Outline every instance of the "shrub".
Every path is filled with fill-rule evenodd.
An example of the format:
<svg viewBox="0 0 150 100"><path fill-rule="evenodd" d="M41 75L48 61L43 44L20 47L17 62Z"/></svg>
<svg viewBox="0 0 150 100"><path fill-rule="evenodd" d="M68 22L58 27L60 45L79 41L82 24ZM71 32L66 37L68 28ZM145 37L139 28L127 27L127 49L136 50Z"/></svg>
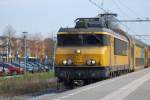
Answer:
<svg viewBox="0 0 150 100"><path fill-rule="evenodd" d="M37 73L33 74L27 73L21 76L17 77L13 76L15 77L7 78L0 78L0 95L6 96L9 95L9 96L14 95L20 95L36 92L45 90L49 88L53 88L56 87L56 81L54 77L54 73L52 72L44 72L42 73Z"/></svg>

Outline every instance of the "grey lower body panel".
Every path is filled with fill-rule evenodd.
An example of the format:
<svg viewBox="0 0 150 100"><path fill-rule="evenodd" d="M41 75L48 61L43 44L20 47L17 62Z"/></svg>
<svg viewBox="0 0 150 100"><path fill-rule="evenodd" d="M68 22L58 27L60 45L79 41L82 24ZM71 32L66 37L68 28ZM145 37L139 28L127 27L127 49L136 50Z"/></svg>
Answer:
<svg viewBox="0 0 150 100"><path fill-rule="evenodd" d="M55 73L56 77L57 77L61 80L75 80L73 79L78 80L82 80L91 79L95 79L108 78L109 76L110 71L110 67L72 67L68 66L66 67L55 67Z"/></svg>

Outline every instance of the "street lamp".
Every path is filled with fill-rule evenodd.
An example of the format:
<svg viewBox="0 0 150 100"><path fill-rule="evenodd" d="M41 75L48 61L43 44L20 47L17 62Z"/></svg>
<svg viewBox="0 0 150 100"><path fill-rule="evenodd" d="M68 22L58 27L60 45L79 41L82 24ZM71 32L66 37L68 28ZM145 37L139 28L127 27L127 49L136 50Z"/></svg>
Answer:
<svg viewBox="0 0 150 100"><path fill-rule="evenodd" d="M21 32L23 33L24 43L24 56L25 58L24 57L25 65L25 73L27 70L27 33L29 32Z"/></svg>
<svg viewBox="0 0 150 100"><path fill-rule="evenodd" d="M55 56L57 45L57 39L53 33L52 32L52 36L54 45L52 46L54 46L53 49L53 58L52 56L53 60L52 58L53 63L52 61L53 73L55 70Z"/></svg>
<svg viewBox="0 0 150 100"><path fill-rule="evenodd" d="M7 52L6 61L9 62L9 40L10 39L6 38L6 50Z"/></svg>

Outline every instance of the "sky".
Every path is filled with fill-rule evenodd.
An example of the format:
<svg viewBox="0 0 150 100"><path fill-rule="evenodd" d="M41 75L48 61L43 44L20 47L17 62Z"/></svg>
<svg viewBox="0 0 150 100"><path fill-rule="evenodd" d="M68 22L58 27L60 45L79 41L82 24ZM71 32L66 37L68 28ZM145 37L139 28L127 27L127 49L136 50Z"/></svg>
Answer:
<svg viewBox="0 0 150 100"><path fill-rule="evenodd" d="M32 34L41 32L44 37L48 37L52 36L52 33L56 34L60 27L73 27L75 23L74 22L75 19L79 17L92 17L96 16L103 11L99 9L95 6L88 1L90 0L0 0L0 34L4 33L5 28L7 25L11 25L16 31L16 35L21 35L23 31L27 31L29 33L27 34ZM101 5L101 2L104 1L103 4L103 8L108 11L111 12L118 13L118 19L133 19L140 18L144 19L145 18L150 17L150 12L149 14L150 6L150 1L148 0L92 0L95 2L99 5ZM150 27L150 22L145 22L147 23L123 23L123 28L132 35L139 34L149 34L150 36L150 30L149 25Z"/></svg>

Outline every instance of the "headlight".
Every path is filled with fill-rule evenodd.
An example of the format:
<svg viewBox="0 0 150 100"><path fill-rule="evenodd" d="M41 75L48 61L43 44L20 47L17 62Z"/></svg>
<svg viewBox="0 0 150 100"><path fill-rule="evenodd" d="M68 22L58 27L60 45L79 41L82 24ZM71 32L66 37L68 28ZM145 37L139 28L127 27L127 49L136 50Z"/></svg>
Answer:
<svg viewBox="0 0 150 100"><path fill-rule="evenodd" d="M73 64L72 63L72 60L70 58L67 63L69 65Z"/></svg>
<svg viewBox="0 0 150 100"><path fill-rule="evenodd" d="M76 49L76 53L80 54L81 52L82 51L78 49L77 51Z"/></svg>
<svg viewBox="0 0 150 100"><path fill-rule="evenodd" d="M95 65L96 63L96 61L91 59L87 60L86 64L87 62L87 65Z"/></svg>
<svg viewBox="0 0 150 100"><path fill-rule="evenodd" d="M63 60L63 64L66 65L67 64L67 60Z"/></svg>
<svg viewBox="0 0 150 100"><path fill-rule="evenodd" d="M92 59L91 64L95 65L97 63L95 62L97 61L93 60Z"/></svg>
<svg viewBox="0 0 150 100"><path fill-rule="evenodd" d="M87 65L91 65L91 60L87 60L86 64L87 62Z"/></svg>
<svg viewBox="0 0 150 100"><path fill-rule="evenodd" d="M63 62L63 65L71 65L72 64L72 60L70 59L66 60L63 60L62 64Z"/></svg>

